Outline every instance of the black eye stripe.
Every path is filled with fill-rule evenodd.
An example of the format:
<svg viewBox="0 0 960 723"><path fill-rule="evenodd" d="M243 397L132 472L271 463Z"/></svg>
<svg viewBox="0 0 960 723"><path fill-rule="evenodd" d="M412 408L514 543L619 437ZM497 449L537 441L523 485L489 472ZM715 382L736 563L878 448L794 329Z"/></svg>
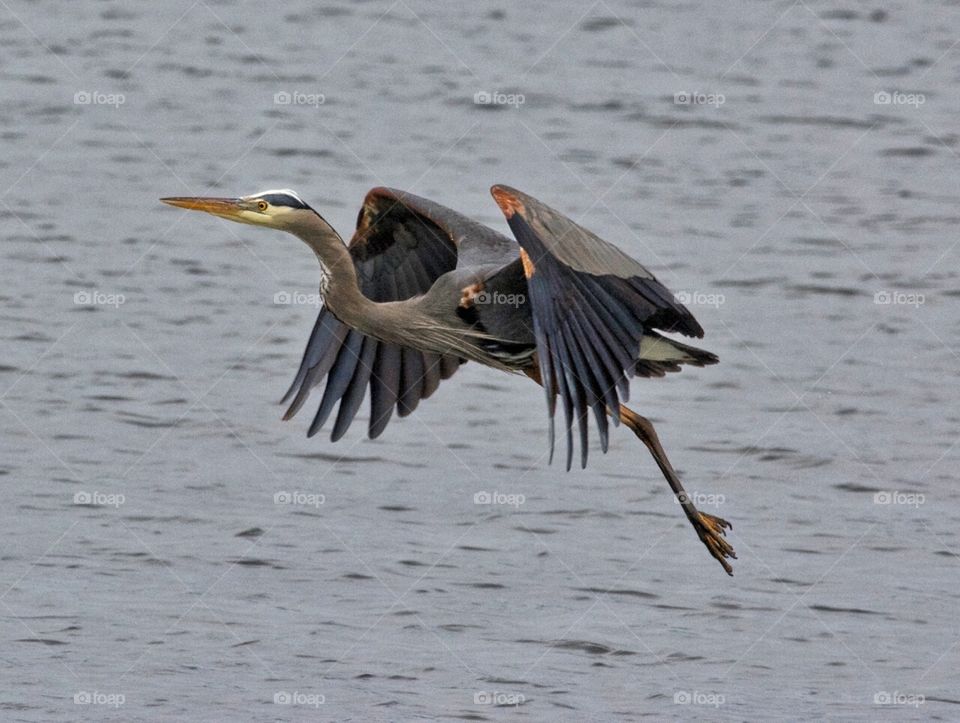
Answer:
<svg viewBox="0 0 960 723"><path fill-rule="evenodd" d="M286 194L269 194L261 197L265 201L274 206L288 207L298 209L307 209L310 207L297 198Z"/></svg>

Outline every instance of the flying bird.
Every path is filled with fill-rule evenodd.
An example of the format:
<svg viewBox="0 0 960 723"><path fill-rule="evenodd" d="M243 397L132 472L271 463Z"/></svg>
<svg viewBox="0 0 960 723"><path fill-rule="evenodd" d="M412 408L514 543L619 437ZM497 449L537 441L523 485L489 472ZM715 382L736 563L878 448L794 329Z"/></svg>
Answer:
<svg viewBox="0 0 960 723"><path fill-rule="evenodd" d="M535 198L502 184L490 189L516 240L439 204L399 190L377 187L366 194L351 241L346 245L335 229L292 190L271 190L237 198L177 197L160 199L171 206L206 212L228 220L281 230L297 236L313 250L321 266L320 291L324 300L293 382L282 402L291 402L283 419L294 417L314 387L326 380L322 397L308 432L312 437L337 410L331 436L334 442L345 434L370 389L368 436L375 439L385 430L395 408L399 417L408 416L467 360L509 372L521 372L542 386L548 408L551 461L558 405L562 409L568 471L574 455L575 428L582 467L587 461L589 415L593 416L602 451L608 451L609 423L626 425L648 448L703 544L729 575L736 553L725 537L729 522L696 509L671 464L650 421L627 407L630 377L660 377L685 365L704 366L718 362L716 355L660 334L669 331L700 338L705 332L693 316L648 269L616 247Z"/></svg>

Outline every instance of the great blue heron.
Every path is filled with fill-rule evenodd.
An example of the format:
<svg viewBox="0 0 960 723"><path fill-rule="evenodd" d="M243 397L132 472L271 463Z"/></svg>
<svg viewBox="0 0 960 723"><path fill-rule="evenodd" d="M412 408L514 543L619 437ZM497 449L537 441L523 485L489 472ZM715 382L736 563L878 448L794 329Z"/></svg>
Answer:
<svg viewBox="0 0 960 723"><path fill-rule="evenodd" d="M324 393L308 434L316 434L340 402L331 437L337 441L352 423L369 386L371 403L368 435L374 439L384 430L395 406L400 417L409 414L467 359L505 371L523 372L546 390L552 460L557 397L564 408L568 471L573 457L573 425L577 423L582 467L587 461L589 412L593 411L603 452L608 446L608 415L615 425L622 421L647 446L702 542L730 575L735 551L725 538L729 522L696 509L667 457L651 422L622 404L628 397L630 376L662 376L686 364L701 366L718 362L716 355L660 335L657 330L702 338L704 331L688 310L640 263L538 200L504 185L491 188L517 242L444 206L399 190L375 187L366 195L350 245L297 194L289 190L272 190L237 198L181 197L161 199L169 205L206 212L229 220L286 231L300 238L314 251L323 271L320 290L324 300L296 376L282 403L294 397L283 419L294 417L313 387L326 378Z"/></svg>

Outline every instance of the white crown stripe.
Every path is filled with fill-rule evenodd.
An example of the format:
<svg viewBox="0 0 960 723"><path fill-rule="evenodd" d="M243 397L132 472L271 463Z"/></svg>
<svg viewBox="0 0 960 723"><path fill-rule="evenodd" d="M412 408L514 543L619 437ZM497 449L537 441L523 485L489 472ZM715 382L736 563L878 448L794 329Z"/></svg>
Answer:
<svg viewBox="0 0 960 723"><path fill-rule="evenodd" d="M297 193L290 189L269 189L271 190L266 190L244 197L247 199L259 198L270 195L285 195L290 197L299 202L300 204L307 205Z"/></svg>

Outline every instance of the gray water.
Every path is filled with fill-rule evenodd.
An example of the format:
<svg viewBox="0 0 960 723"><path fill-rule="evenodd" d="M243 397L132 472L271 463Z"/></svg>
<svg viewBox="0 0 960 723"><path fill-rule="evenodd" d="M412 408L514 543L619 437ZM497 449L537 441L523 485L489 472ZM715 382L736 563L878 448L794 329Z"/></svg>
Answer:
<svg viewBox="0 0 960 723"><path fill-rule="evenodd" d="M0 571L1 707L3 720L316 720L957 719L960 715L958 419L958 112L960 15L951 3L692 2L364 3L10 3L0 8L3 270L0 376L0 457L4 542ZM532 193L633 254L689 300L721 365L633 384L633 405L653 419L676 466L704 509L731 520L739 558L729 579L697 541L653 463L625 429L580 472L547 465L543 394L527 380L468 365L409 418L393 421L380 441L365 440L363 418L339 444L305 436L311 410L286 423L276 402L291 379L317 309L309 303L274 304L276 294L314 294L319 274L310 252L293 237L163 207L158 197L294 187L347 236L366 189L383 183L435 199L507 231L487 188L500 181ZM517 504L475 505L482 490Z"/></svg>

